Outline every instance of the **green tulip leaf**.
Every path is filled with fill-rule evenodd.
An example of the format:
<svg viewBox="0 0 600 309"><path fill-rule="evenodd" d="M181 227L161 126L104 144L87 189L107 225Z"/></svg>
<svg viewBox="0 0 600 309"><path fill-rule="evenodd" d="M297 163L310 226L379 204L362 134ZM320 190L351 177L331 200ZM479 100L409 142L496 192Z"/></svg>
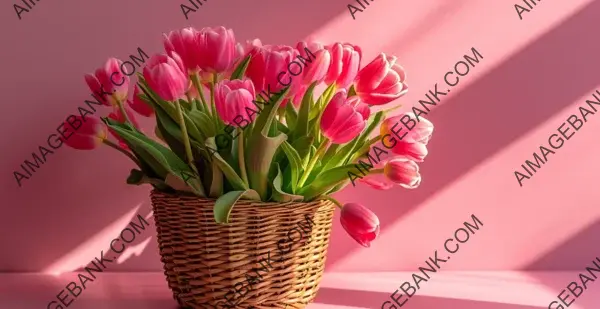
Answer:
<svg viewBox="0 0 600 309"><path fill-rule="evenodd" d="M312 136L301 136L295 140L291 143L292 147L296 150L302 160L308 156L309 152L314 141L314 137Z"/></svg>
<svg viewBox="0 0 600 309"><path fill-rule="evenodd" d="M313 104L313 93L316 86L318 82L313 82L308 88L303 98L298 115L295 130L295 134L294 138L301 136L307 136L309 131L309 115L310 109Z"/></svg>
<svg viewBox="0 0 600 309"><path fill-rule="evenodd" d="M357 169L356 164L351 164L338 167L325 171L317 176L309 185L304 187L299 190L298 194L303 195L306 201L310 201L312 199L318 196L327 192L339 184L349 179L349 172L353 172L356 173Z"/></svg>
<svg viewBox="0 0 600 309"><path fill-rule="evenodd" d="M169 188L169 187L163 180L155 178L148 177L145 173L141 171L136 169L132 169L126 181L127 184L134 185L150 184L154 187L160 190L165 190Z"/></svg>
<svg viewBox="0 0 600 309"><path fill-rule="evenodd" d="M271 197L271 200L278 202L298 202L303 201L304 197L300 195L296 195L287 193L282 190L282 176L281 169L277 163L277 174L273 181L273 189Z"/></svg>
<svg viewBox="0 0 600 309"><path fill-rule="evenodd" d="M291 174L291 178L290 182L292 190L292 192L295 192L297 187L298 182L302 168L302 161L300 156L296 150L285 140L281 145L282 149L284 152L290 163Z"/></svg>
<svg viewBox="0 0 600 309"><path fill-rule="evenodd" d="M148 164L161 179L165 179L170 173L186 182L194 189L194 193L205 198L203 187L198 175L185 181L181 173L191 174L192 172L189 166L172 151L159 143L147 137L141 133L129 131L119 126L113 124L109 121L105 121L109 127L115 131L125 142L135 154Z"/></svg>
<svg viewBox="0 0 600 309"><path fill-rule="evenodd" d="M236 68L233 72L229 80L242 79L248 66L251 59L251 55L248 55Z"/></svg>
<svg viewBox="0 0 600 309"><path fill-rule="evenodd" d="M257 191L263 200L266 200L268 193L268 174L275 154L279 146L287 139L287 135L284 134L280 134L274 137L268 137L263 134L254 135L249 145L252 145L253 150L246 153L246 165L251 188Z"/></svg>
<svg viewBox="0 0 600 309"><path fill-rule="evenodd" d="M229 217L233 208L239 199L261 200L258 193L253 190L245 190L243 191L231 191L219 197L215 202L213 210L215 221L220 224L225 224L229 223Z"/></svg>
<svg viewBox="0 0 600 309"><path fill-rule="evenodd" d="M290 130L294 130L297 121L298 115L297 111L295 110L294 105L289 102L288 103L285 107L285 118L287 126Z"/></svg>
<svg viewBox="0 0 600 309"><path fill-rule="evenodd" d="M223 191L223 174L219 168L216 162L217 161L213 161L211 171L212 169L212 179L209 194L210 197L218 197L222 195Z"/></svg>
<svg viewBox="0 0 600 309"><path fill-rule="evenodd" d="M220 169L227 179L232 185L235 190L248 190L248 187L241 178L231 166L218 152L214 137L212 137L207 139L205 144L207 149L211 156L214 164Z"/></svg>
<svg viewBox="0 0 600 309"><path fill-rule="evenodd" d="M214 122L210 116L204 112L199 110L195 110L191 112L190 111L189 116L192 121L197 127L202 135L203 135L207 138L216 136L216 131L215 127Z"/></svg>

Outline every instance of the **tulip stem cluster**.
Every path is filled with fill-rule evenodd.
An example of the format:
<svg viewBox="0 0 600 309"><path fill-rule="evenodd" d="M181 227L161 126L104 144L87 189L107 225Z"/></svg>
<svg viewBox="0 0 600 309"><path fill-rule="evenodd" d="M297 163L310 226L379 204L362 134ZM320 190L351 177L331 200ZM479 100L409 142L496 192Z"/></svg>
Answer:
<svg viewBox="0 0 600 309"><path fill-rule="evenodd" d="M376 216L359 204L350 203L343 205L330 196L348 185L348 176L360 166L364 184L377 188L385 188L369 175L382 173L389 182L407 188L414 188L421 182L416 162L421 162L433 127L422 119L400 138L397 118L385 118L395 108L377 112L371 109L393 102L407 92L406 74L395 57L382 54L361 68L362 50L357 46L346 43L335 43L325 46L315 42L301 42L295 47L279 45L263 45L259 40L237 45L232 30L222 27L198 29L188 28L170 33L164 37L165 54L152 55L138 80L132 100L127 100L126 86L110 99L119 107L102 123L89 119L83 121L79 142L71 142L72 146L79 149L93 149L99 136L104 136L104 144L125 154L137 164L139 169L132 170L127 182L134 185L151 184L155 189L175 194L194 194L203 198L215 198L214 218L217 223L228 223L230 214L238 199L286 203L313 201L317 199L329 200L342 209L342 226L361 244L367 246L377 235L379 228ZM146 135L123 101L141 115L155 117L158 141ZM377 160L369 154L369 148L379 140L389 144L392 133L400 139L390 146L394 155L384 161L379 159L381 152L375 152ZM118 144L106 140L106 129L119 140ZM113 76L107 69L115 65L100 69L101 76ZM375 138L372 133L381 125L380 134ZM319 94L314 91L325 85L325 90ZM365 155L369 158L369 163L361 162ZM211 96L205 96L206 88Z"/></svg>

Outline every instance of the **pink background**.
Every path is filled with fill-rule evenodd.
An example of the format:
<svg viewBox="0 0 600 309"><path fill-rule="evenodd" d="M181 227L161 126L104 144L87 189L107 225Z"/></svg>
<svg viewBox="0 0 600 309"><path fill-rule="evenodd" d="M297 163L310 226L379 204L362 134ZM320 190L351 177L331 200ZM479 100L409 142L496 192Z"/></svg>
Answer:
<svg viewBox="0 0 600 309"><path fill-rule="evenodd" d="M413 106L436 83L443 84L443 75L474 46L485 58L449 94L428 117L436 126L427 161L422 164L423 184L414 192L398 188L383 192L364 187L350 188L337 195L341 201L364 203L379 215L383 232L370 249L363 249L345 234L336 217L327 271L411 271L416 269L474 213L485 225L442 267L446 270L581 270L600 254L598 243L600 208L596 203L600 194L594 181L600 172L598 137L600 118L594 115L535 175L520 188L513 173L573 113L600 85L600 44L593 35L600 7L596 0L542 1L520 21L511 1L458 0L376 1L353 21L346 7L347 1L209 0L199 11L184 18L177 1L134 0L40 2L20 20L6 2L0 12L3 112L0 141L3 152L0 174L2 197L0 272L59 272L72 270L89 262L138 214L149 215L148 187L131 187L124 183L132 164L109 148L86 153L65 147L48 156L48 162L19 188L11 174L72 113L91 95L83 80L83 74L94 70L110 56L126 58L140 47L149 53L162 51L161 33L180 28L220 25L233 28L239 41L259 37L264 43L291 44L312 35L326 42L347 40L363 47L365 64L380 52L397 55L408 72L409 94L400 100L405 107ZM118 265L110 265L111 271L161 270L153 226L137 238ZM150 120L144 120L145 128L152 129Z"/></svg>

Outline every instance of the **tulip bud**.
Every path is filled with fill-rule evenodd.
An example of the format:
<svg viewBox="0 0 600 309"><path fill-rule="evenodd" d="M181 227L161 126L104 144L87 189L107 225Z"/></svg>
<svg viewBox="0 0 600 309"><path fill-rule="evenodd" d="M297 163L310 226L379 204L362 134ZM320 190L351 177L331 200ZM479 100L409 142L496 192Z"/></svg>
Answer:
<svg viewBox="0 0 600 309"><path fill-rule="evenodd" d="M325 83L329 85L334 84L339 88L345 88L349 86L355 78L358 72L362 55L361 49L357 46L346 43L335 43L327 48L330 53L330 57L331 59L329 68L325 77Z"/></svg>
<svg viewBox="0 0 600 309"><path fill-rule="evenodd" d="M186 69L184 73L192 74L198 71L201 57L203 57L198 48L197 39L198 31L192 27L188 27L178 31L171 31L168 35L164 35L164 39L163 42L165 50L169 56L173 57L173 53L176 53L181 59Z"/></svg>
<svg viewBox="0 0 600 309"><path fill-rule="evenodd" d="M110 58L102 68L98 68L93 75L89 74L85 74L85 80L88 86L92 91L104 105L116 104L112 96L115 96L119 100L124 101L127 97L129 82L130 81L129 77L123 74L120 69L122 63L123 62L115 58Z"/></svg>
<svg viewBox="0 0 600 309"><path fill-rule="evenodd" d="M380 229L379 219L372 211L360 204L354 203L347 203L342 207L340 219L341 224L348 234L361 245L365 247L370 247L370 242L376 239L379 233Z"/></svg>
<svg viewBox="0 0 600 309"><path fill-rule="evenodd" d="M404 69L400 65L396 63L397 58L393 56L387 56L382 53L379 56L361 70L356 76L355 87L357 95L366 103L370 105L380 105L385 104L397 99L403 95L408 91L408 87L405 82L406 76Z"/></svg>
<svg viewBox="0 0 600 309"><path fill-rule="evenodd" d="M221 73L226 71L231 68L236 58L236 42L233 30L220 26L214 28L206 27L200 30L197 34L197 44L198 48L197 53L199 56L199 65L201 69L213 73Z"/></svg>
<svg viewBox="0 0 600 309"><path fill-rule="evenodd" d="M128 106L139 114L143 116L148 117L152 116L154 113L154 109L138 96L142 93L137 85L134 88L134 92L132 100L128 100Z"/></svg>
<svg viewBox="0 0 600 309"><path fill-rule="evenodd" d="M428 120L422 117L417 118L412 111L408 113L404 113L391 117L385 119L380 127L380 136L384 136L388 134L391 136L396 136L400 141L411 143L421 143L426 145L430 139L434 128L433 124ZM413 120L413 126L405 125L402 120L411 123L406 119L420 119L417 121Z"/></svg>
<svg viewBox="0 0 600 309"><path fill-rule="evenodd" d="M185 94L191 84L187 74L184 73L185 69L181 60L176 53L172 53L173 58L163 54L152 56L149 60L143 71L143 74L149 86L163 99L167 101L175 101L186 96Z"/></svg>
<svg viewBox="0 0 600 309"><path fill-rule="evenodd" d="M343 144L348 142L358 136L362 131L366 125L367 119L363 119L367 112L360 104L357 97L346 99L346 90L341 90L331 100L325 108L322 115L320 126L324 136L328 138L333 144Z"/></svg>
<svg viewBox="0 0 600 309"><path fill-rule="evenodd" d="M76 116L74 117L83 124L78 128L80 129L74 130L73 135L64 139L66 145L72 148L80 150L89 150L97 148L107 137L107 127L98 117L88 116L84 118L80 116ZM65 122L64 126L67 127L69 123Z"/></svg>
<svg viewBox="0 0 600 309"><path fill-rule="evenodd" d="M253 103L255 96L255 90L252 81L246 78L242 80L224 80L218 83L215 87L215 106L218 114L225 124L232 125L234 124L239 125L243 123L250 123L253 121L252 117L253 111L256 111L256 107Z"/></svg>
<svg viewBox="0 0 600 309"><path fill-rule="evenodd" d="M419 167L414 161L404 158L395 158L388 161L384 168L384 174L388 179L404 188L409 189L413 189L419 186L421 182L421 176L419 173Z"/></svg>

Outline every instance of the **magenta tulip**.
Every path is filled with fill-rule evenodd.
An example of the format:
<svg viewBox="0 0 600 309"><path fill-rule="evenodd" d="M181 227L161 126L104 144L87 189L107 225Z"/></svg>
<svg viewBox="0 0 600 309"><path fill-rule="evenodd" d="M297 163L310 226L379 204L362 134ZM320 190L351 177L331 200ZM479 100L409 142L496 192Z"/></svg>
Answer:
<svg viewBox="0 0 600 309"><path fill-rule="evenodd" d="M247 122L250 123L252 122L253 111L257 111L257 107L253 103L255 96L255 90L252 81L248 78L241 80L225 80L218 83L215 87L215 106L218 114L225 124L232 125L239 125Z"/></svg>
<svg viewBox="0 0 600 309"><path fill-rule="evenodd" d="M197 39L199 66L201 69L212 73L221 73L226 71L232 67L236 57L236 41L233 31L220 26L214 28L206 27L200 30L197 34Z"/></svg>
<svg viewBox="0 0 600 309"><path fill-rule="evenodd" d="M204 55L199 52L197 40L198 31L192 27L188 27L177 31L171 31L167 36L165 33L163 42L165 50L169 56L173 57L173 53L176 53L181 59L186 69L183 73L192 74L197 72L200 68L201 59Z"/></svg>
<svg viewBox="0 0 600 309"><path fill-rule="evenodd" d="M91 150L97 148L107 137L107 127L100 119L92 116L87 116L83 118L79 116L74 116L83 124L78 129L74 130L72 135L63 139L66 145L72 148L80 150ZM65 121L64 126L66 128L71 126Z"/></svg>
<svg viewBox="0 0 600 309"><path fill-rule="evenodd" d="M110 58L102 68L98 68L93 75L89 74L85 74L85 80L88 86L103 104L109 106L116 103L112 95L122 102L126 100L129 86L130 79L121 70L122 61L115 58Z"/></svg>
<svg viewBox="0 0 600 309"><path fill-rule="evenodd" d="M400 65L396 63L397 59L395 56L387 56L382 53L374 60L362 69L358 74L356 78L355 85L356 93L366 103L372 105L380 105L388 103L397 99L403 95L408 91L408 87L405 82L406 74L404 70Z"/></svg>
<svg viewBox="0 0 600 309"><path fill-rule="evenodd" d="M348 234L361 245L365 247L370 247L370 243L377 238L380 230L380 225L378 217L369 209L360 204L354 203L347 203L342 207L340 219L341 224Z"/></svg>
<svg viewBox="0 0 600 309"><path fill-rule="evenodd" d="M149 86L163 99L167 101L174 101L184 97L191 84L187 74L184 73L185 69L181 60L176 53L172 53L173 58L163 54L152 56L149 60L143 71L143 74Z"/></svg>
<svg viewBox="0 0 600 309"><path fill-rule="evenodd" d="M339 88L345 88L350 85L357 75L359 68L362 55L361 49L357 46L346 43L335 43L327 48L330 53L331 62L324 80L327 85L335 84Z"/></svg>
<svg viewBox="0 0 600 309"><path fill-rule="evenodd" d="M408 189L412 189L416 188L420 185L421 181L421 176L419 172L419 166L413 161L409 159L405 158L397 157L399 158L394 158L388 161L384 168L384 174L388 179L404 188Z"/></svg>
<svg viewBox="0 0 600 309"><path fill-rule="evenodd" d="M147 103L138 96L142 93L137 85L134 88L134 92L132 100L128 100L128 106L139 114L143 116L148 117L153 116L154 112L153 108Z"/></svg>
<svg viewBox="0 0 600 309"><path fill-rule="evenodd" d="M333 144L343 144L350 141L360 134L366 125L367 119L363 118L365 112L363 108L356 106L360 104L357 97L346 99L346 90L342 90L335 94L335 95L325 108L322 115L320 126L323 133Z"/></svg>
<svg viewBox="0 0 600 309"><path fill-rule="evenodd" d="M323 45L317 42L311 42L309 43L302 41L297 44L297 48L299 55L306 59L310 59L311 62L307 64L302 73L302 84L309 85L315 81L319 82L323 81L331 63L331 54Z"/></svg>
<svg viewBox="0 0 600 309"><path fill-rule="evenodd" d="M257 93L270 89L271 93L278 91L292 83L292 77L288 71L288 65L297 57L298 53L296 49L289 46L275 45L265 45L260 47L256 47L250 51L251 59L245 74L253 81Z"/></svg>

